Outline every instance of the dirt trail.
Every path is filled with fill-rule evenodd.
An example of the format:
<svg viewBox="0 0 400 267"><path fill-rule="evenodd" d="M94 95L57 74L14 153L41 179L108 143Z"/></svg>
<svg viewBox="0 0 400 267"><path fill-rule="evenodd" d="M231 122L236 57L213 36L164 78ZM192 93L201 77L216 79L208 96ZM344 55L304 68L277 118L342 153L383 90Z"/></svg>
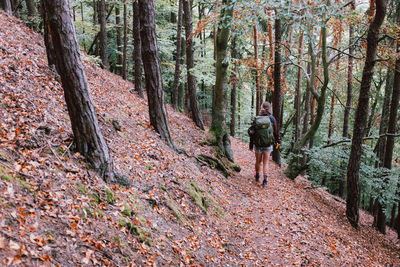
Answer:
<svg viewBox="0 0 400 267"><path fill-rule="evenodd" d="M284 176L283 172L272 160L269 165L268 186L264 189L260 183L256 184L254 177L254 153L248 150L247 145L234 139L232 144L236 162L242 167L242 171L231 179L227 180L228 185L229 202L225 207L229 210L231 221L227 223L231 226L227 238L237 250L244 264L279 265L285 266L294 265L320 265L339 266L351 263L364 266L384 264L388 257L381 255L382 251L377 249L379 242L388 249L387 253L395 254L398 248L390 241L383 239L374 239L370 234L377 236L376 232L367 226L362 223L360 233L350 227L345 219L344 204L325 196L323 191L311 188L306 189L300 184L295 183Z"/></svg>

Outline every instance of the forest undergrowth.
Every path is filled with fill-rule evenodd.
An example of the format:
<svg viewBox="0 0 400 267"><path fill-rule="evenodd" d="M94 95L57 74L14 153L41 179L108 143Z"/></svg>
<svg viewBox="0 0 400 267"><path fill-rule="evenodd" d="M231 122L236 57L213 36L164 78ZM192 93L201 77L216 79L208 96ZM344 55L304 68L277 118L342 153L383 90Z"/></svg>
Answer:
<svg viewBox="0 0 400 267"><path fill-rule="evenodd" d="M150 127L146 102L133 93L133 84L92 64L89 58L84 58L87 76L101 127L112 153L117 170L131 179L132 186L128 188L104 183L78 153L73 152L72 132L59 78L48 67L42 36L29 29L19 20L0 12L0 244L0 265L55 266L97 265L102 266L157 265L244 266L265 265L298 266L302 265L321 266L381 266L400 265L399 253L400 245L393 230L389 230L387 235L380 234L372 226L373 217L361 211L360 230L353 229L345 218L345 202L300 177L293 181L285 177L282 170L271 161L268 188L263 188L254 182L253 173L254 156L245 143L232 138L235 160L242 170L227 177L196 158L201 154L213 156L214 147L207 145L207 133L196 128L190 118L167 107L173 140L177 146L185 149L188 155L178 154L163 143Z"/></svg>

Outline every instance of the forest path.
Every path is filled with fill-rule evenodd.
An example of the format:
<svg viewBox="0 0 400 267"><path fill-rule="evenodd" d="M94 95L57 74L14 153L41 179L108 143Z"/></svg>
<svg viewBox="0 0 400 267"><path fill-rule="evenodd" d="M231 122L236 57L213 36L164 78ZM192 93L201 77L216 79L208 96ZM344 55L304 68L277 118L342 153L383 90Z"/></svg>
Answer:
<svg viewBox="0 0 400 267"><path fill-rule="evenodd" d="M350 227L345 218L344 205L330 197L326 198L318 189L297 184L285 177L283 171L271 159L269 163L268 180L268 186L264 189L260 182L256 183L254 177L254 165L255 159L254 152L249 151L247 144L237 140L232 140L232 148L235 154L235 162L242 167L241 172L227 180L228 193L226 208L230 214L229 231L225 233L228 241L227 247L242 260L241 264L250 265L281 265L285 266L314 265L323 265L336 266L351 263L358 265L374 265L379 263L377 256L383 251L375 251L375 244L371 243L362 236L369 233L358 232ZM388 242L382 240L373 240L382 243ZM371 248L365 247L372 244Z"/></svg>

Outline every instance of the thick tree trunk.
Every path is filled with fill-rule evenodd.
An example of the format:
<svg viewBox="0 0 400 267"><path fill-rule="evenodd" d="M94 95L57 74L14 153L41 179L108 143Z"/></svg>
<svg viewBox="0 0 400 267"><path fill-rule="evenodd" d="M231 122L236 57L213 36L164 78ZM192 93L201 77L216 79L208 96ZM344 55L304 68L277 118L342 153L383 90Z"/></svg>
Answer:
<svg viewBox="0 0 400 267"><path fill-rule="evenodd" d="M199 108L195 76L190 73L194 67L194 52L192 30L192 20L190 0L183 0L183 5L185 24L186 48L187 75L187 79L189 95L190 105L191 112L192 118L195 123L200 129L204 130L204 126Z"/></svg>
<svg viewBox="0 0 400 267"><path fill-rule="evenodd" d="M235 136L236 116L236 98L237 78L237 72L238 70L236 62L234 62L234 65L233 70L231 76L231 117L230 130L230 134L233 138ZM236 44L237 37L235 35L232 41L231 58L232 60L236 60L237 57Z"/></svg>
<svg viewBox="0 0 400 267"><path fill-rule="evenodd" d="M139 0L140 33L142 45L142 56L148 100L150 123L159 134L164 141L171 147L175 149L170 133L170 127L164 100L164 96L158 50L156 34L155 18L155 14L153 0Z"/></svg>
<svg viewBox="0 0 400 267"><path fill-rule="evenodd" d="M121 75L126 81L127 77L127 49L128 41L127 18L127 2L128 1L124 0L123 7L124 12L123 15L123 30L124 34L123 41L122 68L121 67L122 75Z"/></svg>
<svg viewBox="0 0 400 267"><path fill-rule="evenodd" d="M21 6L21 4L19 0L11 0L11 4L12 12L15 17L19 18L20 16L19 10Z"/></svg>
<svg viewBox="0 0 400 267"><path fill-rule="evenodd" d="M142 98L144 97L142 87L142 49L140 29L140 21L139 16L140 16L138 0L132 2L133 16L133 29L134 51L134 81L135 89L140 97Z"/></svg>
<svg viewBox="0 0 400 267"><path fill-rule="evenodd" d="M362 149L362 145L365 132L366 122L368 114L369 96L371 81L373 73L373 69L376 61L376 53L378 42L378 37L379 29L384 19L386 10L386 0L376 0L376 14L374 19L370 25L367 38L367 46L366 59L362 76L359 99L355 117L352 143L350 156L347 171L347 185L348 193L346 205L346 215L350 223L353 227L358 228L359 216L360 195L359 178L359 172Z"/></svg>
<svg viewBox="0 0 400 267"><path fill-rule="evenodd" d="M300 68L298 69L297 78L297 83L296 94L294 103L296 112L295 118L294 137L294 141L296 142L300 137L300 130L301 110L301 105L302 85L302 71L304 71ZM298 56L298 64L300 65L302 64L303 50L303 33L300 29L299 39Z"/></svg>
<svg viewBox="0 0 400 267"><path fill-rule="evenodd" d="M275 51L274 74L274 87L272 107L273 107L273 114L279 125L280 126L282 122L280 121L281 115L282 96L281 87L281 22L278 17L275 21ZM280 151L274 147L272 154L272 159L280 166L281 164Z"/></svg>
<svg viewBox="0 0 400 267"><path fill-rule="evenodd" d="M7 14L12 15L12 10L11 1L9 0L1 0L1 4L2 8Z"/></svg>
<svg viewBox="0 0 400 267"><path fill-rule="evenodd" d="M181 74L180 68L182 52L182 22L183 4L182 0L179 0L178 14L177 25L176 48L176 60L175 64L174 81L172 93L172 106L177 112L178 108L179 85L180 76L180 72Z"/></svg>
<svg viewBox="0 0 400 267"><path fill-rule="evenodd" d="M117 52L117 63L116 72L120 75L122 75L121 66L122 68L122 42L121 31L121 27L120 10L119 3L117 3L115 7L115 14L116 32Z"/></svg>
<svg viewBox="0 0 400 267"><path fill-rule="evenodd" d="M92 166L106 182L128 184L126 180L121 178L114 170L113 160L108 147L99 127L96 113L89 91L87 80L82 62L78 44L76 39L75 30L72 20L70 10L69 1L65 0L41 0L47 19L49 33L56 49L56 63L61 79L63 87L74 136L74 141L79 152L89 161Z"/></svg>
<svg viewBox="0 0 400 267"><path fill-rule="evenodd" d="M229 160L233 161L233 153L231 149L229 136L226 125L226 113L227 91L227 71L229 63L228 56L228 42L230 34L231 20L233 13L233 3L229 0L222 0L222 6L218 24L216 39L216 77L212 115L212 122L210 130L214 135L219 148Z"/></svg>
<svg viewBox="0 0 400 267"><path fill-rule="evenodd" d="M25 0L27 8L29 18L30 17L32 17L36 15L36 8L34 0Z"/></svg>
<svg viewBox="0 0 400 267"><path fill-rule="evenodd" d="M107 20L106 17L107 13L106 9L105 0L100 0L99 5L99 10L100 30L99 41L100 43L99 47L101 60L102 60L103 67L108 70L109 68L108 54L107 41L107 28L106 24Z"/></svg>

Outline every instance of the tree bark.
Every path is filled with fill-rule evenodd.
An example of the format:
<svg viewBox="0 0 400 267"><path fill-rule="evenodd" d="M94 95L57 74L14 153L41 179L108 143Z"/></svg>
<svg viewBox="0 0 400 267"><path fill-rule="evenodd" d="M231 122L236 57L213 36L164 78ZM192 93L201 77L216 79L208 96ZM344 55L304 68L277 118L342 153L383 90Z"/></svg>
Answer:
<svg viewBox="0 0 400 267"><path fill-rule="evenodd" d="M142 56L148 100L150 123L161 137L170 147L175 149L170 133L170 127L164 100L164 93L162 83L162 79L160 66L156 34L155 17L154 5L153 0L139 0L140 33L142 46Z"/></svg>
<svg viewBox="0 0 400 267"><path fill-rule="evenodd" d="M134 51L134 81L135 89L140 97L142 98L144 97L142 87L142 49L140 29L140 23L139 14L140 16L138 0L132 2L133 16L133 29Z"/></svg>
<svg viewBox="0 0 400 267"><path fill-rule="evenodd" d="M25 0L27 8L29 18L30 17L32 17L36 15L36 8L34 0Z"/></svg>
<svg viewBox="0 0 400 267"><path fill-rule="evenodd" d="M43 4L41 4L41 8L40 10L43 21L44 35L44 39L46 50L47 59L49 68L55 71L57 70L56 59L56 52L54 47L52 38L50 35L50 27L49 14L45 12L45 10L43 6Z"/></svg>
<svg viewBox="0 0 400 267"><path fill-rule="evenodd" d="M130 184L114 171L114 164L108 147L99 127L96 112L90 95L86 76L84 70L72 20L70 9L69 1L65 0L41 0L47 19L46 21L53 44L56 49L56 63L61 79L73 131L74 135L74 141L79 152L89 161L92 166L106 182L113 183L119 183L127 185Z"/></svg>
<svg viewBox="0 0 400 267"><path fill-rule="evenodd" d="M282 95L281 88L281 22L278 17L275 21L275 50L274 73L274 84L273 101L272 105L273 109L273 114L276 120L279 127L279 129L282 123L280 120L281 116ZM280 151L274 147L272 154L272 159L280 166L281 164Z"/></svg>
<svg viewBox="0 0 400 267"><path fill-rule="evenodd" d="M106 16L107 12L106 9L105 0L100 0L99 5L99 10L100 30L99 41L100 43L99 47L101 60L102 60L103 67L108 70L109 68L108 54L107 41L107 28L106 23L107 21Z"/></svg>
<svg viewBox="0 0 400 267"><path fill-rule="evenodd" d="M12 12L15 17L20 18L20 15L19 10L21 6L21 4L19 0L11 0L11 4Z"/></svg>
<svg viewBox="0 0 400 267"><path fill-rule="evenodd" d="M261 99L260 82L259 66L258 45L258 36L256 23L253 27L253 32L254 52L254 65L255 85L255 94L256 100L255 113L258 117L260 111L262 98Z"/></svg>
<svg viewBox="0 0 400 267"><path fill-rule="evenodd" d="M221 11L218 23L216 38L216 76L212 114L212 122L210 130L214 135L219 148L222 152L229 160L233 161L233 153L231 149L229 136L226 125L226 113L227 91L227 71L229 63L227 49L228 51L228 42L230 35L231 19L233 15L233 3L229 0L222 0L222 4Z"/></svg>
<svg viewBox="0 0 400 267"><path fill-rule="evenodd" d="M343 129L343 135L342 133L343 138L348 138L348 129L351 107L353 92L353 66L354 58L353 60L354 51L354 47L352 44L354 40L353 36L354 34L354 27L352 23L349 23L349 45L348 66L347 87L347 95L346 104L344 112ZM355 1L353 1L351 5L351 8L354 12L355 8Z"/></svg>
<svg viewBox="0 0 400 267"><path fill-rule="evenodd" d="M231 117L230 130L230 134L233 138L235 136L236 118L236 98L237 78L237 72L238 70L236 62L232 63L234 64L233 70L231 76ZM237 37L235 35L232 40L231 59L235 61L237 57L236 44Z"/></svg>
<svg viewBox="0 0 400 267"><path fill-rule="evenodd" d="M117 52L117 63L116 72L120 75L122 76L122 44L121 29L120 10L119 3L117 3L115 7L115 16L116 28L116 32Z"/></svg>
<svg viewBox="0 0 400 267"><path fill-rule="evenodd" d="M128 1L124 0L123 7L124 12L123 15L123 30L124 34L123 41L123 46L122 65L121 72L122 70L122 75L121 75L125 81L127 78L127 49L128 41L127 18L127 2Z"/></svg>
<svg viewBox="0 0 400 267"><path fill-rule="evenodd" d="M355 116L355 120L353 132L353 136L350 156L347 171L347 184L348 194L346 204L346 215L350 223L353 227L358 228L359 216L360 195L359 178L359 172L362 149L362 143L365 132L366 122L368 114L369 98L370 88L373 71L376 60L376 53L378 42L378 33L384 19L386 10L386 0L376 0L376 14L368 30L366 59L363 71L360 89L359 99Z"/></svg>
<svg viewBox="0 0 400 267"><path fill-rule="evenodd" d="M12 8L10 0L1 0L2 8L7 14L12 15Z"/></svg>
<svg viewBox="0 0 400 267"><path fill-rule="evenodd" d="M295 103L295 108L296 112L295 121L294 141L296 142L300 137L300 129L301 109L301 105L302 85L302 71L304 71L300 68L298 69L297 78L297 84L295 100L294 105ZM299 39L298 56L298 64L300 65L302 64L303 50L303 33L300 29Z"/></svg>
<svg viewBox="0 0 400 267"><path fill-rule="evenodd" d="M182 54L182 24L182 20L183 4L182 0L179 0L178 14L177 25L176 48L176 59L175 66L174 79L174 83L172 93L172 106L175 111L179 110L178 109L179 84L180 76L181 72L180 70L180 66Z"/></svg>
<svg viewBox="0 0 400 267"><path fill-rule="evenodd" d="M204 126L199 108L195 76L190 73L194 67L194 51L192 33L192 20L190 0L183 0L183 5L185 24L186 48L187 77L188 89L189 94L190 106L192 118L195 123L200 129L204 130Z"/></svg>

